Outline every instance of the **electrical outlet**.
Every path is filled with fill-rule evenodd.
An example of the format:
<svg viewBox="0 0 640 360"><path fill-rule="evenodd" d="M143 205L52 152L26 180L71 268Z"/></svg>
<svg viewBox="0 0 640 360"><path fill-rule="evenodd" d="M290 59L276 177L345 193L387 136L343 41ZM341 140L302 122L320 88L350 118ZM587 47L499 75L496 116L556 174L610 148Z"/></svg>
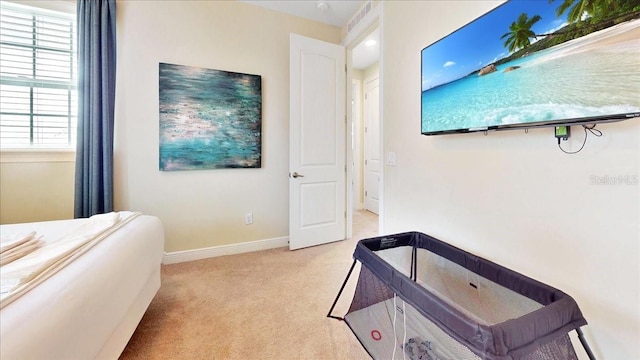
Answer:
<svg viewBox="0 0 640 360"><path fill-rule="evenodd" d="M253 224L253 216L252 212L249 212L245 214L245 225L249 225Z"/></svg>

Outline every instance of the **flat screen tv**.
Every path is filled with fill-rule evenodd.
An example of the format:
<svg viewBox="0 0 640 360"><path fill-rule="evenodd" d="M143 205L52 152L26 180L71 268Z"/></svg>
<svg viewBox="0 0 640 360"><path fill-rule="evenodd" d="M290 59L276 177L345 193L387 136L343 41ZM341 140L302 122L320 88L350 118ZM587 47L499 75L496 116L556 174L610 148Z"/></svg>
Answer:
<svg viewBox="0 0 640 360"><path fill-rule="evenodd" d="M590 124L640 118L640 0L592 1L584 9L574 8L586 2L557 0L512 0L503 4L440 40L421 50L421 130L423 135L430 135L551 126Z"/></svg>

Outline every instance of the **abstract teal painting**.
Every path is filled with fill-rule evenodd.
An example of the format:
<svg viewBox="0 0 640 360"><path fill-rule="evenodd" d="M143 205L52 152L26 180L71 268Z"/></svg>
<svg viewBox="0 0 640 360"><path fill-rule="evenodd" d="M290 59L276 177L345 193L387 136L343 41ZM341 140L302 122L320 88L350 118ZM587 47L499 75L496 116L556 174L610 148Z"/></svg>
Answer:
<svg viewBox="0 0 640 360"><path fill-rule="evenodd" d="M159 167L161 171L237 168L261 168L261 127L262 121L261 76L179 65L159 63Z"/></svg>

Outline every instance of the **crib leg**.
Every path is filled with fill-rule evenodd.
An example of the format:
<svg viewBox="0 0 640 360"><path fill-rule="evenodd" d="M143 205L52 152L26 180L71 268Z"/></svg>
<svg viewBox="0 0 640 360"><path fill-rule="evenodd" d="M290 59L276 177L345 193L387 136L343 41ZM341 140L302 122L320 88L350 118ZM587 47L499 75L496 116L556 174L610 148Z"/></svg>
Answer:
<svg viewBox="0 0 640 360"><path fill-rule="evenodd" d="M581 329L577 327L576 331L578 335L578 337L590 360L596 360L596 359L587 342Z"/></svg>
<svg viewBox="0 0 640 360"><path fill-rule="evenodd" d="M345 320L341 317L331 315L350 277L353 270L354 270L356 263L356 262L355 258L346 277L334 301L327 315L327 317L332 318L339 320Z"/></svg>

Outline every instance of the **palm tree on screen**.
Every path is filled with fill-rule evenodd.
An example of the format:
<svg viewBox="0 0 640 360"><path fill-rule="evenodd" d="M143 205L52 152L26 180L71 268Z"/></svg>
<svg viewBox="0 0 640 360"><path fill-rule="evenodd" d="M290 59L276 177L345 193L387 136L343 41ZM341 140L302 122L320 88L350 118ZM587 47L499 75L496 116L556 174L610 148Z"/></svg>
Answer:
<svg viewBox="0 0 640 360"><path fill-rule="evenodd" d="M556 10L557 17L560 16L568 10L567 16L567 20L572 23L582 21L585 14L587 14L592 17L598 16L599 18L607 15L619 6L620 0L561 0L562 2ZM556 0L549 0L550 2L554 2ZM625 3L629 1L621 1Z"/></svg>
<svg viewBox="0 0 640 360"><path fill-rule="evenodd" d="M530 18L526 13L522 13L515 22L512 23L509 28L509 32L502 35L501 39L507 38L505 41L504 45L510 52L514 52L520 49L523 49L527 47L531 44L531 38L538 37L531 29L532 26L542 18L538 14Z"/></svg>

